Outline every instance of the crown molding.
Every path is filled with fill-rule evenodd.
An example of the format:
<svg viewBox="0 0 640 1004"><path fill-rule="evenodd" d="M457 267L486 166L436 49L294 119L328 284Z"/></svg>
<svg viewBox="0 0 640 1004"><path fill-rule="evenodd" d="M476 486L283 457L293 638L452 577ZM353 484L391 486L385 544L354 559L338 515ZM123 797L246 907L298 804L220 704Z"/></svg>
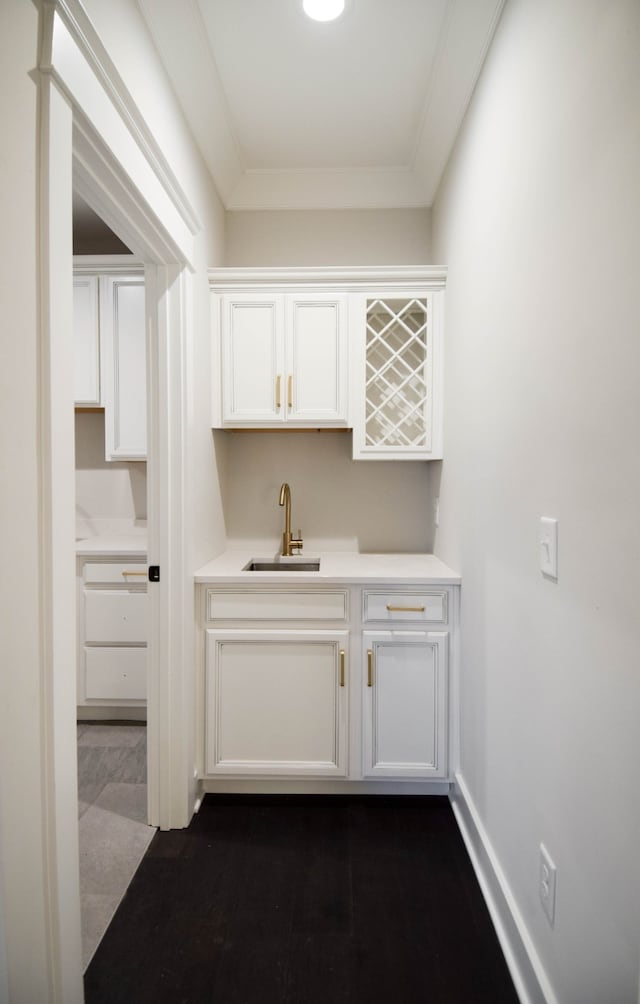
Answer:
<svg viewBox="0 0 640 1004"><path fill-rule="evenodd" d="M326 286L360 289L384 283L386 288L403 287L417 285L431 289L441 289L445 287L448 269L443 266L430 266L410 265L406 266L395 266L283 267L230 267L210 268L208 272L209 284L218 292L227 288L237 291L241 289L253 289L262 284L285 287L305 285Z"/></svg>

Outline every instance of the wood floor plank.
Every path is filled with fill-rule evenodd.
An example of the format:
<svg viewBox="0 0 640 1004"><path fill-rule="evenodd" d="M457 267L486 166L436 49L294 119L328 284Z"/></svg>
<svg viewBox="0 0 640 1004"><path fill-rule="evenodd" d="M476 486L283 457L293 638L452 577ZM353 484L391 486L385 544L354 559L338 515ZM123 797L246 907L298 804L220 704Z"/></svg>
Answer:
<svg viewBox="0 0 640 1004"><path fill-rule="evenodd" d="M517 998L448 800L440 798L279 796L208 796L187 831L157 833L85 976L86 1004L334 1004L517 1004Z"/></svg>

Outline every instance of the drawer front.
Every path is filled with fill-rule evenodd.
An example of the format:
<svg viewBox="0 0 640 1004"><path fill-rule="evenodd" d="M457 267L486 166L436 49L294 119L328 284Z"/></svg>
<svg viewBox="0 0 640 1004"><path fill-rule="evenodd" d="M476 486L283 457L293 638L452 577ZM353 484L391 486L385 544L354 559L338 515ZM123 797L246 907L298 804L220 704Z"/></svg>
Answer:
<svg viewBox="0 0 640 1004"><path fill-rule="evenodd" d="M363 621L368 622L374 621L383 622L425 622L443 624L448 622L448 595L446 591L426 591L407 591L395 593L379 591L365 591L363 598Z"/></svg>
<svg viewBox="0 0 640 1004"><path fill-rule="evenodd" d="M89 584L147 585L147 567L145 562L130 560L125 562L86 562L83 567L84 583Z"/></svg>
<svg viewBox="0 0 640 1004"><path fill-rule="evenodd" d="M147 593L141 591L92 589L84 591L85 623L85 642L90 643L147 643Z"/></svg>
<svg viewBox="0 0 640 1004"><path fill-rule="evenodd" d="M237 620L267 621L271 620L294 621L346 621L348 617L348 591L321 592L312 590L291 590L273 591L261 590L237 592L208 589L206 600L206 616L208 621Z"/></svg>
<svg viewBox="0 0 640 1004"><path fill-rule="evenodd" d="M147 651L146 647L129 648L125 647L117 647L105 648L85 648L85 695L87 700L146 700L146 681Z"/></svg>

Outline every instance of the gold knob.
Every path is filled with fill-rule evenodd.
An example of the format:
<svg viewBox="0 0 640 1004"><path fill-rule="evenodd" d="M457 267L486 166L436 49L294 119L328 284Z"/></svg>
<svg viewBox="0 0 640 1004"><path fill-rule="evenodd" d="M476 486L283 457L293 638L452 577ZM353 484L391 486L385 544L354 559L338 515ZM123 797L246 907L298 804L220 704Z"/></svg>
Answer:
<svg viewBox="0 0 640 1004"><path fill-rule="evenodd" d="M373 651L368 649L367 655L368 677L368 687L373 687Z"/></svg>
<svg viewBox="0 0 640 1004"><path fill-rule="evenodd" d="M288 405L289 409L293 409L293 375L288 375Z"/></svg>
<svg viewBox="0 0 640 1004"><path fill-rule="evenodd" d="M422 606L399 606L387 604L387 610L391 612L424 612L426 607Z"/></svg>
<svg viewBox="0 0 640 1004"><path fill-rule="evenodd" d="M282 379L279 373L276 378L276 409L280 409L281 405L281 379Z"/></svg>
<svg viewBox="0 0 640 1004"><path fill-rule="evenodd" d="M343 687L345 686L345 650L340 650L340 686Z"/></svg>

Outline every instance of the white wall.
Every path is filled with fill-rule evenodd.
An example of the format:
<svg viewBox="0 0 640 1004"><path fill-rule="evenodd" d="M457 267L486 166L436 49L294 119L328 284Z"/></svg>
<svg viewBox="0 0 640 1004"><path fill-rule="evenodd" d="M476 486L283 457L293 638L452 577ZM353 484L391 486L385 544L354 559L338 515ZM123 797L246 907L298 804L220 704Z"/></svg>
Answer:
<svg viewBox="0 0 640 1004"><path fill-rule="evenodd" d="M434 550L463 574L462 774L560 1004L630 1004L638 999L640 804L637 771L640 760L640 517L640 389L640 296L640 4L635 0L511 0L507 6L433 211L435 257L448 266L445 459L431 489L441 498L441 523ZM537 521L542 514L559 519L559 581L545 580L538 570ZM538 845L543 840L558 867L556 927L549 927L538 900Z"/></svg>
<svg viewBox="0 0 640 1004"><path fill-rule="evenodd" d="M433 264L431 248L431 212L427 209L417 210L254 211L227 212L227 237L225 264L234 266L389 265Z"/></svg>
<svg viewBox="0 0 640 1004"><path fill-rule="evenodd" d="M75 411L76 499L76 523L79 535L94 535L103 532L108 522L119 523L122 529L147 520L147 490L146 463L138 461L124 462L109 462L105 461L104 411Z"/></svg>
<svg viewBox="0 0 640 1004"><path fill-rule="evenodd" d="M422 462L352 462L350 434L252 433L233 434L221 432L217 435L225 440L228 477L222 485L228 537L232 539L268 539L277 547L282 529L282 512L276 504L280 481L289 481L295 498L294 520L299 520L309 545L359 546L363 550L423 551L430 548L433 528L427 514L429 464ZM268 211L227 213L227 244L225 264L237 266L309 266L432 264L431 248L431 214L429 210L373 210L369 211Z"/></svg>
<svg viewBox="0 0 640 1004"><path fill-rule="evenodd" d="M355 462L351 460L352 443L350 433L313 431L290 433L226 433L229 441L228 474L225 507L228 534L233 542L258 539L269 544L271 554L280 548L284 523L283 510L278 504L280 484L286 480L290 485L292 494L292 529L302 528L305 550L310 554L313 548L411 552L428 550L432 534L431 520L427 517L428 464L424 462Z"/></svg>

